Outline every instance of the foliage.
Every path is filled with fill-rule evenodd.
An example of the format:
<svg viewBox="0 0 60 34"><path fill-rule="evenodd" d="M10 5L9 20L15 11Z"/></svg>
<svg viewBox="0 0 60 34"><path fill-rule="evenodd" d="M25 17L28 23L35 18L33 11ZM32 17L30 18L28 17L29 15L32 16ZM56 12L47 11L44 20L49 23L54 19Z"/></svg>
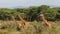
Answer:
<svg viewBox="0 0 60 34"><path fill-rule="evenodd" d="M10 19L12 17L10 16L15 16L15 18L17 18L17 14L19 14L23 16L26 20L31 21L36 20L37 17L40 13L42 11L46 18L46 19L54 21L52 20L57 20L55 19L59 17L59 19L60 19L59 15L60 17L60 8L50 8L50 7L46 5L42 5L40 6L34 6L27 8L20 8L12 9L4 8L0 8L0 20L7 20L7 18Z"/></svg>

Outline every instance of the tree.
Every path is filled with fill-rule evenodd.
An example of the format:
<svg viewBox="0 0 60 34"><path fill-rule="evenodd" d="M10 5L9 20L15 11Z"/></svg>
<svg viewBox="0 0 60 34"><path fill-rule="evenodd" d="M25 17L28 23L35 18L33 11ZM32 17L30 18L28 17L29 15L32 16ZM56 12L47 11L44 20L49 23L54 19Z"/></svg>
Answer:
<svg viewBox="0 0 60 34"><path fill-rule="evenodd" d="M46 19L50 20L51 22L51 20L54 21L57 13L57 10L55 9L50 9L52 8L48 9L48 10L44 12Z"/></svg>

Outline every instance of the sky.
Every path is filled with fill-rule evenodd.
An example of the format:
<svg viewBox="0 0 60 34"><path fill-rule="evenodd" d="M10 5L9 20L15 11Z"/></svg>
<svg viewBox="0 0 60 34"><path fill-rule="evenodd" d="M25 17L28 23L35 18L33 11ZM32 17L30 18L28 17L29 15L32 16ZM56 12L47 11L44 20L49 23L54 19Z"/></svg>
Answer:
<svg viewBox="0 0 60 34"><path fill-rule="evenodd" d="M49 5L60 6L60 0L0 0L0 8L7 8L19 6L26 6L24 7L32 6L36 6L45 5Z"/></svg>

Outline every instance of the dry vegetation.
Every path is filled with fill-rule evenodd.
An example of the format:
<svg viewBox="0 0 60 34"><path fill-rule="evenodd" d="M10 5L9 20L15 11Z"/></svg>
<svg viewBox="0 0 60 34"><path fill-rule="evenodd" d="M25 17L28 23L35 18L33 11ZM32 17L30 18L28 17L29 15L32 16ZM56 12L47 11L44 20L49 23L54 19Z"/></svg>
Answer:
<svg viewBox="0 0 60 34"><path fill-rule="evenodd" d="M12 21L0 21L1 22L0 25L0 34L60 34L60 22L54 23L56 22L49 22L52 23L52 28L48 29L45 25L44 26L42 22L32 21L34 22L27 22L30 24L29 27L23 29L22 30L23 26L20 28ZM18 22L20 22L23 23L20 21ZM22 25L23 25L24 24L22 24Z"/></svg>

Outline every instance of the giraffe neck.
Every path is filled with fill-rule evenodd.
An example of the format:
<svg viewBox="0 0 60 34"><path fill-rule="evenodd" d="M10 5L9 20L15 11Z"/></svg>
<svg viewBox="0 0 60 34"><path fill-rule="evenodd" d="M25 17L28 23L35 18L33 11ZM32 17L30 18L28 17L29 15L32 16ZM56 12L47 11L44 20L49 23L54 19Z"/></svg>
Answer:
<svg viewBox="0 0 60 34"><path fill-rule="evenodd" d="M43 14L40 15L43 22L48 25L48 22L45 18Z"/></svg>
<svg viewBox="0 0 60 34"><path fill-rule="evenodd" d="M23 17L21 15L18 15L20 19L21 19L25 26L26 25L27 27L28 23L24 18L23 20Z"/></svg>
<svg viewBox="0 0 60 34"><path fill-rule="evenodd" d="M27 21L24 20L22 16L18 15L19 17L24 23L24 25Z"/></svg>
<svg viewBox="0 0 60 34"><path fill-rule="evenodd" d="M12 16L13 21L19 26L21 26L21 24L15 20L16 19Z"/></svg>

